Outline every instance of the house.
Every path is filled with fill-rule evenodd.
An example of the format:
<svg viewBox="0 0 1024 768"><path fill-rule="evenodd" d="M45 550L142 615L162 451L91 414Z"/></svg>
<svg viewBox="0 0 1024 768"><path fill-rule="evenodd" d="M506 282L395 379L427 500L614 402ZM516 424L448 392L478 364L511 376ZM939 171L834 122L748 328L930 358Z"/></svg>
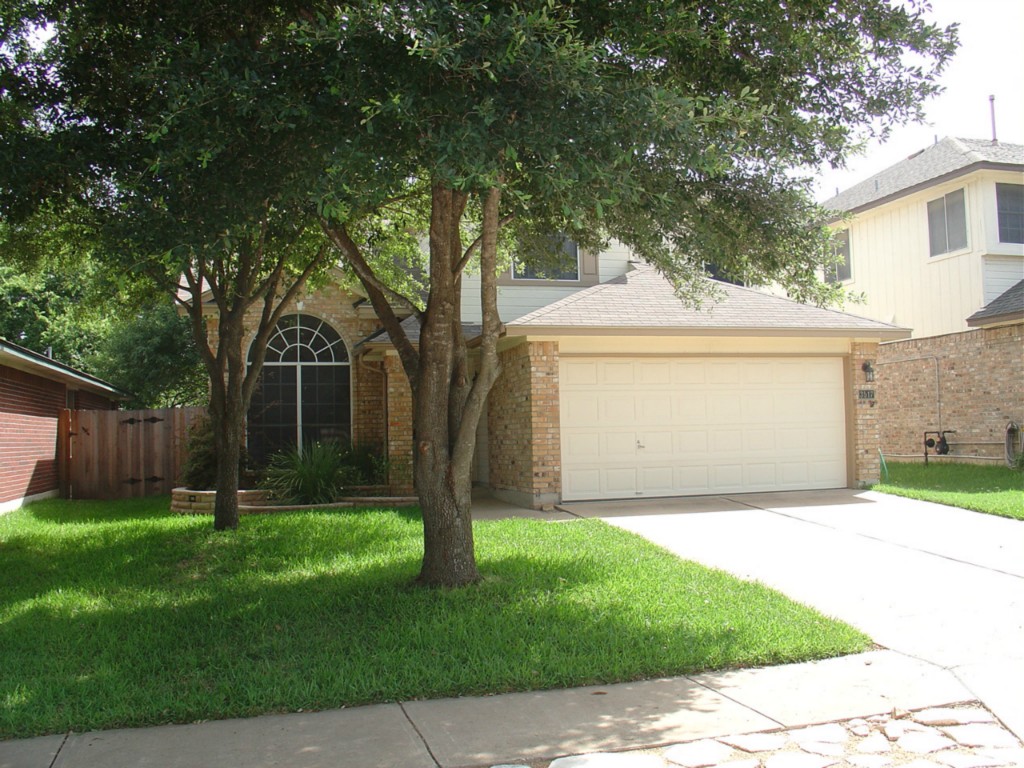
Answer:
<svg viewBox="0 0 1024 768"><path fill-rule="evenodd" d="M946 138L823 202L822 207L845 214L836 220L844 261L829 278L841 281L850 291L864 294L867 302L854 308L858 314L911 329L914 339L969 330L966 319L1001 295L1024 277L1024 146L984 140Z"/></svg>
<svg viewBox="0 0 1024 768"><path fill-rule="evenodd" d="M49 358L7 341L0 339L0 512L6 512L34 500L58 495L58 419L64 409L115 410L125 395L108 383Z"/></svg>
<svg viewBox="0 0 1024 768"><path fill-rule="evenodd" d="M881 344L876 363L881 448L890 458L921 458L928 452L926 441L946 432L950 459L1000 462L1020 447L1007 446L1007 434L1020 436L1017 426L1024 423L1024 169L1024 146L990 141L946 138L821 204L846 215L835 220L844 259L831 277L867 299L855 312L912 329L912 339Z"/></svg>
<svg viewBox="0 0 1024 768"><path fill-rule="evenodd" d="M878 478L878 431L874 394L864 379L881 341L907 337L907 329L835 311L820 309L737 286L720 284L721 299L707 310L688 309L656 270L633 261L627 248L614 244L601 254L581 253L567 243L564 268L540 274L513 268L499 279L499 307L506 329L498 347L503 370L490 395L486 417L480 423L475 481L496 495L524 506L539 508L564 500L730 493L857 486ZM411 489L411 394L398 357L369 305L358 292L337 282L300 296L281 321L270 343L261 385L248 412L249 450L259 457L278 445L335 437L379 449L388 457L393 488ZM469 336L480 319L477 279L465 277L463 316Z"/></svg>

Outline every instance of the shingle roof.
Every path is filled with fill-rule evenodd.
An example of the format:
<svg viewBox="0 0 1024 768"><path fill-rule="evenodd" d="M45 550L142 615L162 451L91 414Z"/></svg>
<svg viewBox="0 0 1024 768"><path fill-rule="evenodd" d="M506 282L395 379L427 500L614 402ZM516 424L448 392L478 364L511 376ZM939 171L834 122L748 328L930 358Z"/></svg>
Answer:
<svg viewBox="0 0 1024 768"><path fill-rule="evenodd" d="M1024 320L1024 280L1021 280L987 305L969 317L967 321L968 326L977 327L1017 320Z"/></svg>
<svg viewBox="0 0 1024 768"><path fill-rule="evenodd" d="M955 177L977 167L1024 167L1024 145L969 139L948 137L823 202L822 206L828 210L851 212L869 208L905 194L946 177Z"/></svg>
<svg viewBox="0 0 1024 768"><path fill-rule="evenodd" d="M128 398L128 393L103 380L46 356L0 338L0 364L23 370L48 379L73 384L115 400Z"/></svg>
<svg viewBox="0 0 1024 768"><path fill-rule="evenodd" d="M760 334L765 333L820 335L857 334L871 337L902 338L909 336L909 330L839 311L819 308L754 290L723 283L718 284L722 297L701 310L690 306L677 296L671 284L653 267L643 265L611 281L582 290L554 303L530 313L508 324L508 332L536 332L540 329L607 331L671 331L722 332L748 331Z"/></svg>
<svg viewBox="0 0 1024 768"><path fill-rule="evenodd" d="M411 315L403 320L401 324L410 342L414 344L418 344L420 336L421 327L416 315ZM371 344L383 344L388 345L392 344L390 336L385 329L381 328L358 343L356 348ZM480 335L482 331L482 326L478 324L462 323L462 330L465 339L470 340Z"/></svg>

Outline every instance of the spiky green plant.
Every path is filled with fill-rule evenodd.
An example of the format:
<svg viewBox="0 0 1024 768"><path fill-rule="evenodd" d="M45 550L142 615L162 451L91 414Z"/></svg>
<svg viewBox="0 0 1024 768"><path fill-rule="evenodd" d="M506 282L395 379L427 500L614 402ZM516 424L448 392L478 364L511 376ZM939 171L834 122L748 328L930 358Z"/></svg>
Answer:
<svg viewBox="0 0 1024 768"><path fill-rule="evenodd" d="M360 472L348 462L348 452L334 441L308 443L301 448L291 448L272 455L259 486L271 492L277 499L293 504L326 504L335 501L346 485L360 484Z"/></svg>

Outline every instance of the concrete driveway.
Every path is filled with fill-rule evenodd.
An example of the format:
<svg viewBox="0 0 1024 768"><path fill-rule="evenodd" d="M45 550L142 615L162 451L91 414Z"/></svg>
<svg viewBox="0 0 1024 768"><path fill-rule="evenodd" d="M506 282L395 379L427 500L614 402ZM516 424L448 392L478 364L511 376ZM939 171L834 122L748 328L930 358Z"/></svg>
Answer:
<svg viewBox="0 0 1024 768"><path fill-rule="evenodd" d="M863 491L836 490L807 492L564 504L561 509L581 517L598 518L639 534L681 556L772 586L797 600L860 628L882 646L950 670L1018 736L1024 738L1024 523L945 506Z"/></svg>

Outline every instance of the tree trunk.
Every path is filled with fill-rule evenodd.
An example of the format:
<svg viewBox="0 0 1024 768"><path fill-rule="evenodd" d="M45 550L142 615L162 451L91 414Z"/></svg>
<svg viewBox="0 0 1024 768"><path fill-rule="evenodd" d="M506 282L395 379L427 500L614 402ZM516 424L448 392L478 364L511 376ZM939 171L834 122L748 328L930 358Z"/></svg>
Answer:
<svg viewBox="0 0 1024 768"><path fill-rule="evenodd" d="M210 414L217 455L216 490L214 510L214 529L219 531L237 529L239 522L238 498L240 461L244 436L246 403L242 393L246 374L242 351L242 314L236 311L223 318L220 328L216 376L211 370L211 393Z"/></svg>

